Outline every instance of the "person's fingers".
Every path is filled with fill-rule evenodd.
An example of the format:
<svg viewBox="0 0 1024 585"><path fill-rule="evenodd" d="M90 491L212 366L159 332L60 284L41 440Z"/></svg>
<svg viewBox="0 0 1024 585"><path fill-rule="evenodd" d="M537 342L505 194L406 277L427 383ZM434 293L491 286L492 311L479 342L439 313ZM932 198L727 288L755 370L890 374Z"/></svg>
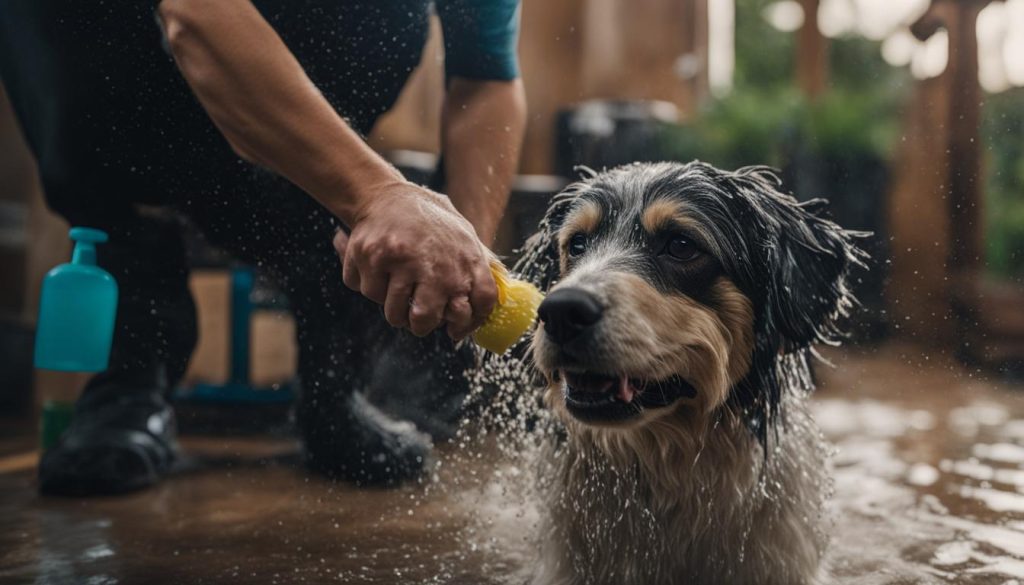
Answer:
<svg viewBox="0 0 1024 585"><path fill-rule="evenodd" d="M447 296L434 284L421 283L416 286L413 296L413 302L409 312L409 329L414 334L421 337L430 333L441 324L445 307L447 303Z"/></svg>
<svg viewBox="0 0 1024 585"><path fill-rule="evenodd" d="M410 283L404 283L392 278L388 286L387 295L384 305L384 312L387 322L394 327L409 327L409 315L411 308L411 299L413 298L414 286Z"/></svg>
<svg viewBox="0 0 1024 585"><path fill-rule="evenodd" d="M496 306L498 294L496 284L489 268L485 265L474 273L472 288L468 298L472 309L472 317L470 321L470 330L474 330L483 325Z"/></svg>
<svg viewBox="0 0 1024 585"><path fill-rule="evenodd" d="M360 274L360 291L363 296L379 304L384 304L388 295L389 286L388 283L388 275L378 273L370 272L366 274Z"/></svg>
<svg viewBox="0 0 1024 585"><path fill-rule="evenodd" d="M347 250L349 239L349 235L344 231L339 229L335 235L332 242L335 249L340 258L344 259Z"/></svg>
<svg viewBox="0 0 1024 585"><path fill-rule="evenodd" d="M357 291L361 291L361 278L356 263L350 258L343 260L342 268L343 276L343 281L348 288Z"/></svg>
<svg viewBox="0 0 1024 585"><path fill-rule="evenodd" d="M354 256L352 248L346 243L346 253L342 260L343 276L343 280L346 286L355 291L361 291L361 276L357 261ZM336 236L335 242L338 241Z"/></svg>
<svg viewBox="0 0 1024 585"><path fill-rule="evenodd" d="M444 320L448 322L447 333L453 340L458 341L469 335L472 331L472 307L470 304L468 295L459 295L461 296L452 297L448 302L444 315Z"/></svg>
<svg viewBox="0 0 1024 585"><path fill-rule="evenodd" d="M332 243L338 255L342 270L342 276L344 284L349 288L355 290L359 290L360 281L358 271L354 262L347 256L349 244L349 235L340 229L333 238Z"/></svg>

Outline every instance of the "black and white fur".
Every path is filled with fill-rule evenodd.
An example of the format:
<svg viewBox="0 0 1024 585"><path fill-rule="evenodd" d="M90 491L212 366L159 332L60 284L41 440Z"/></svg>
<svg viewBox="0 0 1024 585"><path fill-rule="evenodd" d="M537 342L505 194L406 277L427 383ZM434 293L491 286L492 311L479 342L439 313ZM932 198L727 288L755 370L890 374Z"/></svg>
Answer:
<svg viewBox="0 0 1024 585"><path fill-rule="evenodd" d="M550 452L540 561L532 581L537 585L811 584L821 582L827 533L823 505L829 490L824 443L807 410L806 397L812 386L809 361L813 343L835 343L839 324L854 302L845 280L864 255L853 243L861 234L847 231L822 216L823 201L799 202L779 191L779 179L765 167L750 167L730 172L695 162L628 165L593 175L556 196L537 233L528 243L516 270L549 292L532 345L535 364L548 381L546 401L566 431Z"/></svg>

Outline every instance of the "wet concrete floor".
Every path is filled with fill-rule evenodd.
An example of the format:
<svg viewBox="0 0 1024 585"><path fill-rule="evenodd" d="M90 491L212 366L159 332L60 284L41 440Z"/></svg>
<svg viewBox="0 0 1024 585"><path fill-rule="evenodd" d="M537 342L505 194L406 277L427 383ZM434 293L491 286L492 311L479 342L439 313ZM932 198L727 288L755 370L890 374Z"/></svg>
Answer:
<svg viewBox="0 0 1024 585"><path fill-rule="evenodd" d="M38 497L32 484L36 456L27 426L8 426L0 435L0 582L5 583L409 583L523 583L533 549L529 536L534 510L503 488L514 469L504 468L487 449L470 456L455 446L443 447L438 480L391 491L362 490L309 477L290 462L297 446L285 440L188 437L182 443L199 464L150 490L122 497L77 500ZM827 438L835 444L835 524L829 560L837 583L856 585L946 583L1010 585L1024 583L1024 387L994 382L914 346L890 345L875 349L833 351L827 354L836 368L819 367L822 388L815 400L815 411Z"/></svg>

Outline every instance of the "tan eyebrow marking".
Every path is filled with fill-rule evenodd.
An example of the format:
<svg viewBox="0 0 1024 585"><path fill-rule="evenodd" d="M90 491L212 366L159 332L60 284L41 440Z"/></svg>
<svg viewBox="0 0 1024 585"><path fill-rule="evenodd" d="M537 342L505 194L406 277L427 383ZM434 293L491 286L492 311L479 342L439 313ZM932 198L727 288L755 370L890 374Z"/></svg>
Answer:
<svg viewBox="0 0 1024 585"><path fill-rule="evenodd" d="M685 213L685 206L679 202L666 199L659 199L649 204L642 214L641 223L647 232L653 234L665 228L672 226L688 226L694 223Z"/></svg>
<svg viewBox="0 0 1024 585"><path fill-rule="evenodd" d="M603 216L603 210L595 201L586 201L571 212L567 222L572 224L576 227L578 231L592 232L596 230L600 223Z"/></svg>
<svg viewBox="0 0 1024 585"><path fill-rule="evenodd" d="M651 234L655 234L659 231L669 228L674 228L684 230L697 240L697 244L714 255L720 252L711 234L697 221L687 213L687 207L685 203L668 199L659 199L649 204L641 216L641 223L646 231Z"/></svg>
<svg viewBox="0 0 1024 585"><path fill-rule="evenodd" d="M566 244L564 240L576 233L592 233L596 231L603 217L603 210L595 201L586 201L571 211L565 220L561 232L562 245Z"/></svg>

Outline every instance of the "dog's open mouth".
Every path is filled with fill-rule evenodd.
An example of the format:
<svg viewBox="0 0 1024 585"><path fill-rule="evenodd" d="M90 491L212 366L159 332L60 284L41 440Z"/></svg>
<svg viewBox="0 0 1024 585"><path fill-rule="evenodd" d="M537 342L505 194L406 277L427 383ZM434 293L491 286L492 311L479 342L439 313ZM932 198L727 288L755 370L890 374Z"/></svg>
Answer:
<svg viewBox="0 0 1024 585"><path fill-rule="evenodd" d="M574 417L586 422L609 422L624 421L639 415L646 409L666 407L683 398L693 398L696 394L694 388L678 376L659 381L649 381L622 375L611 375L588 372L560 371L564 384L565 403L568 410Z"/></svg>

